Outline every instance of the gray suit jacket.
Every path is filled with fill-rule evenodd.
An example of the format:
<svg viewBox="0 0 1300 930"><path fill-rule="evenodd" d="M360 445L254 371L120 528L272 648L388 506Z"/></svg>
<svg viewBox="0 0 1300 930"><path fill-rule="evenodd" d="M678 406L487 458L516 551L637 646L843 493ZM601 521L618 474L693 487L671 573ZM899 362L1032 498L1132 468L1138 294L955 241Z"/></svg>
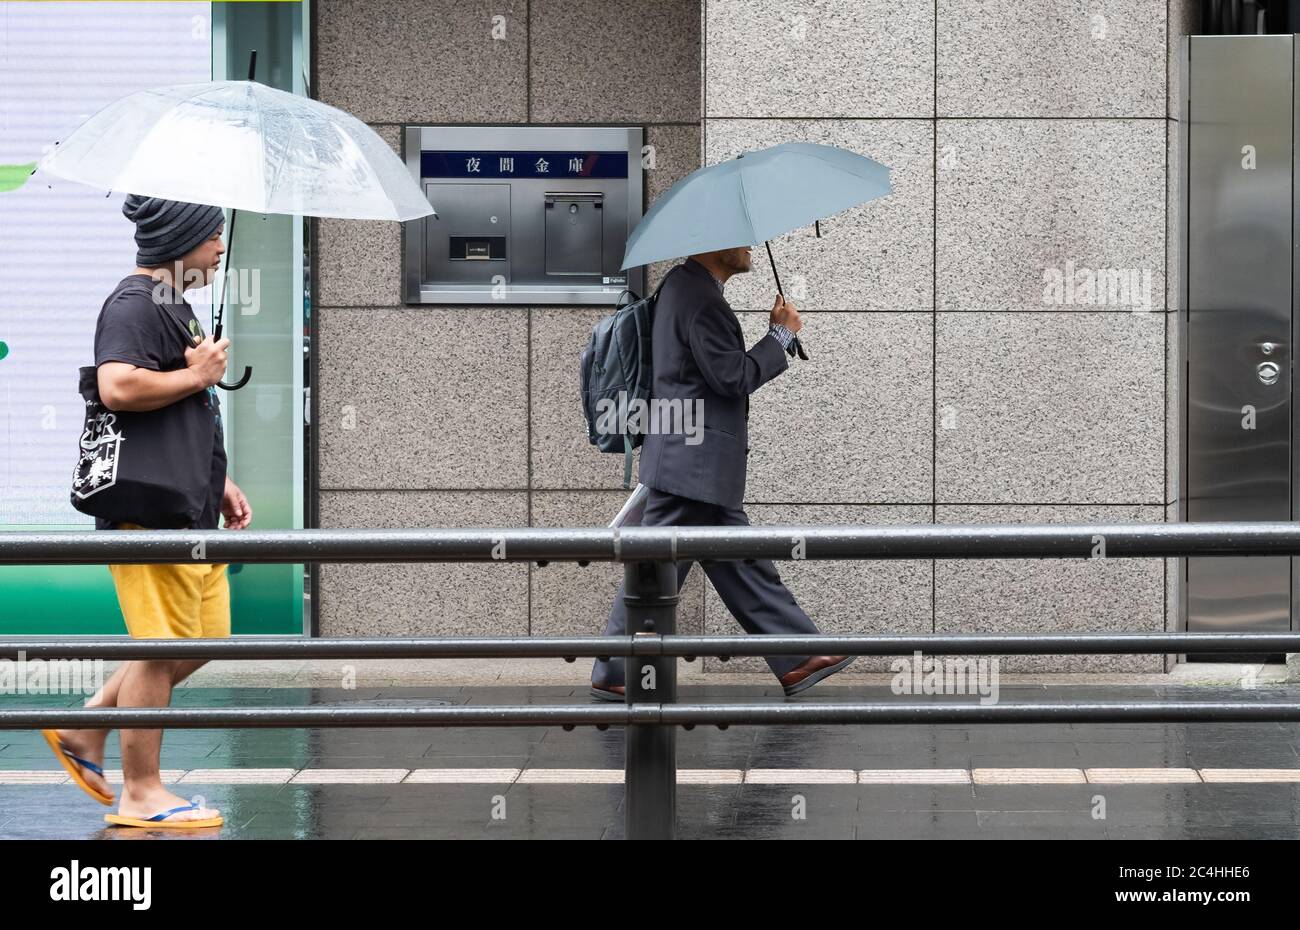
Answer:
<svg viewBox="0 0 1300 930"><path fill-rule="evenodd" d="M748 447L748 395L789 367L787 355L778 340L766 334L746 352L741 326L713 275L697 261L688 259L668 272L655 306L652 333L653 375L652 398L660 411L675 409L661 404L665 400L679 400L703 415L686 430L679 418L672 432L649 430L642 447L638 480L652 489L727 507L740 507L744 496ZM659 427L668 418L660 416Z"/></svg>

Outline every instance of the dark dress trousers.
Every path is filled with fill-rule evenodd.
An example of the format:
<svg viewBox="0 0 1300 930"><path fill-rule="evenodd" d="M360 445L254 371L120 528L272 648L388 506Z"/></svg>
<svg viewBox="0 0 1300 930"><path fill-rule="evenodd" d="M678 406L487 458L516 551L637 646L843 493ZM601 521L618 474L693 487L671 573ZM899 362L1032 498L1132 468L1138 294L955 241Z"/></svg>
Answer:
<svg viewBox="0 0 1300 930"><path fill-rule="evenodd" d="M746 352L740 323L724 297L721 285L704 266L689 258L668 273L655 306L652 335L654 399L681 399L685 405L700 399L703 425L698 444L691 439L692 430L647 433L642 447L638 477L650 490L642 522L644 526L703 525L749 525L742 506L746 479L749 394L788 368L787 355L778 340L767 334ZM707 560L701 565L726 606L747 633L810 635L819 631L783 583L771 560ZM595 662L591 681L605 687L624 684L623 658ZM627 635L627 618L621 583L607 620L606 635ZM767 663L778 678L803 663L809 656L768 656ZM679 591L691 568L690 561L677 563Z"/></svg>

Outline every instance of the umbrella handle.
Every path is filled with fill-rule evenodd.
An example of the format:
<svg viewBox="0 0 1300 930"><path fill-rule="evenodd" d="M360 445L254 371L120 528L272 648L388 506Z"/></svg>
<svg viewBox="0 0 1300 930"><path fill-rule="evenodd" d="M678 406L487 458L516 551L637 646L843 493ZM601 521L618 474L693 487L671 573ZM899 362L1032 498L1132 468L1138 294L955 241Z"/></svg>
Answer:
<svg viewBox="0 0 1300 930"><path fill-rule="evenodd" d="M216 382L218 386L228 391L234 391L240 389L246 385L251 377L252 370L251 366L245 366L244 372L239 381L233 384L228 384L223 381Z"/></svg>
<svg viewBox="0 0 1300 930"><path fill-rule="evenodd" d="M222 337L226 288L224 282L225 274L228 274L229 255L225 264L225 272L223 276L223 285L221 289L221 301L216 313L213 334L214 341L219 341ZM252 370L250 366L246 366L243 374L239 381L232 385L220 380L217 385L228 391L238 390L246 385L251 377ZM227 250L233 250L233 236L237 214L237 210L232 207L230 225L227 238ZM254 48L250 53L248 72L248 80L253 81L255 75L257 52Z"/></svg>
<svg viewBox="0 0 1300 930"><path fill-rule="evenodd" d="M231 385L221 381L217 382L217 385L228 391L238 390L246 385L251 377L251 366L245 366L245 370L239 381ZM214 328L214 341L220 340L223 327L222 323L218 322ZM224 306L224 296L222 302Z"/></svg>
<svg viewBox="0 0 1300 930"><path fill-rule="evenodd" d="M771 266L774 278L779 294L784 297L783 291L770 246L770 242L765 241L765 245ZM797 353L799 358L806 361L809 357L806 353L797 335L792 339L791 346Z"/></svg>
<svg viewBox="0 0 1300 930"><path fill-rule="evenodd" d="M228 391L234 391L242 388L250 381L252 370L251 366L245 366L243 374L235 384L228 384L223 381L218 381L217 385ZM223 285L221 305L218 310L217 320L214 329L214 341L220 339L223 327L223 316L225 297L225 288ZM250 54L248 73L248 81L254 80L256 64L257 51L253 49ZM233 235L235 223L236 210L231 209L231 226L228 238L229 243L233 248Z"/></svg>

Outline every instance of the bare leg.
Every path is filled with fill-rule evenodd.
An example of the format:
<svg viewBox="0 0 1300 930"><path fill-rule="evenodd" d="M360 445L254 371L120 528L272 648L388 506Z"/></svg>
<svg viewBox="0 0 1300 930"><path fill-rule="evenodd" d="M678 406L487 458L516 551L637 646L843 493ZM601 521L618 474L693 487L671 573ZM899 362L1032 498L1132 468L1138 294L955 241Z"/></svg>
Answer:
<svg viewBox="0 0 1300 930"><path fill-rule="evenodd" d="M118 811L123 816L145 819L172 808L184 806L190 802L168 790L161 782L159 771L162 730L125 729L120 734L124 779L124 788ZM134 661L119 686L118 707L167 707L170 702L173 684L195 669L182 666L195 664L164 661ZM174 821L207 819L218 815L216 810L202 808L178 814L169 819Z"/></svg>
<svg viewBox="0 0 1300 930"><path fill-rule="evenodd" d="M175 673L173 677L173 686L178 684L200 668L207 664L207 660L175 660L173 664L175 668Z"/></svg>
<svg viewBox="0 0 1300 930"><path fill-rule="evenodd" d="M60 742L73 754L103 767L105 744L109 730L103 729L66 729L56 731ZM115 707L120 687L131 663L127 662L119 666L104 684L84 705L88 708ZM104 777L83 768L82 776L90 786L111 797L116 794Z"/></svg>
<svg viewBox="0 0 1300 930"><path fill-rule="evenodd" d="M67 749L75 755L103 767L106 741L109 731L105 729L56 730L59 739ZM84 705L88 708L110 708L118 706L119 690L133 662L126 662L119 666L105 683ZM206 664L206 660L177 660L171 663L174 667L173 685L178 684L199 668ZM82 770L83 777L92 787L112 797L115 793L113 789L102 776L88 770Z"/></svg>

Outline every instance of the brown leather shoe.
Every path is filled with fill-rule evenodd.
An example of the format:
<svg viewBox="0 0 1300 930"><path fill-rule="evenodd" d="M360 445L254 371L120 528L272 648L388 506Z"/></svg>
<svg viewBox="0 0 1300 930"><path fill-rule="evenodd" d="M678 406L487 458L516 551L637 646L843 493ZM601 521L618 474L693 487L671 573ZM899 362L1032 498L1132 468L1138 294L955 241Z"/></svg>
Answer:
<svg viewBox="0 0 1300 930"><path fill-rule="evenodd" d="M613 702L625 702L625 686L620 685L604 686L600 686L592 681L590 689L591 696L601 700Z"/></svg>
<svg viewBox="0 0 1300 930"><path fill-rule="evenodd" d="M807 689L824 679L848 666L857 656L814 656L779 678L786 696L791 696Z"/></svg>

